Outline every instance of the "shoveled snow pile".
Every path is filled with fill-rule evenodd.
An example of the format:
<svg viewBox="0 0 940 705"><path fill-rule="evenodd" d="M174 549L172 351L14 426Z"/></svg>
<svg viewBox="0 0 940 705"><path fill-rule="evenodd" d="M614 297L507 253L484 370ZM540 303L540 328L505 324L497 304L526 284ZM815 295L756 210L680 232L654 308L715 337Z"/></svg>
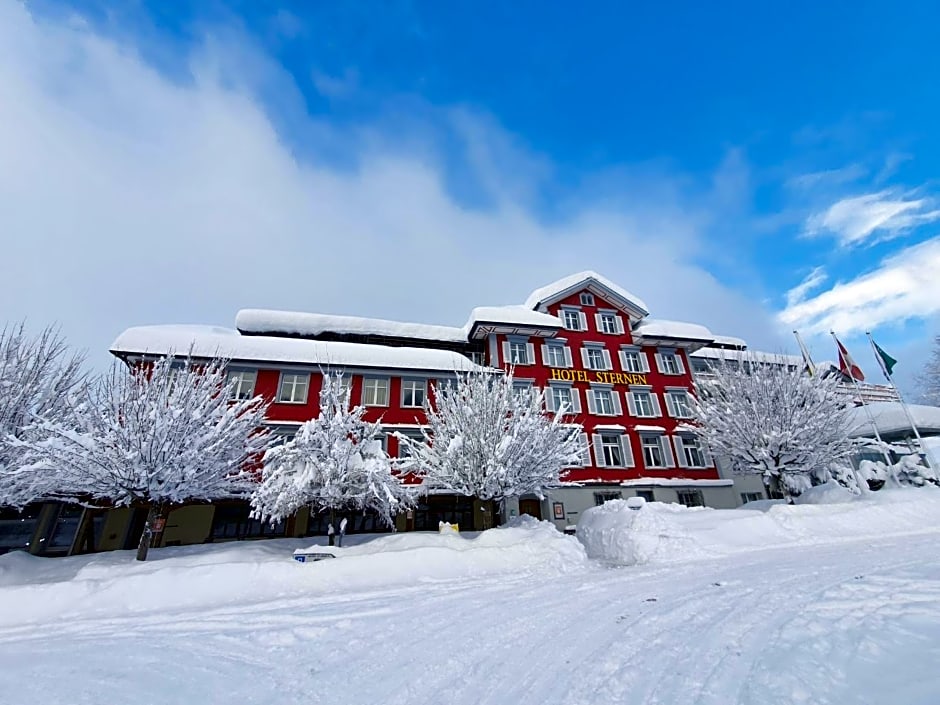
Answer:
<svg viewBox="0 0 940 705"><path fill-rule="evenodd" d="M685 561L777 547L823 544L862 538L910 534L937 529L940 524L940 490L932 488L884 490L857 498L832 484L813 489L796 505L762 503L760 509L750 509L751 505L736 509L689 508L675 504L647 503L639 509L630 509L626 500L615 500L587 510L578 522L577 535L590 558L621 565Z"/></svg>
<svg viewBox="0 0 940 705"><path fill-rule="evenodd" d="M226 602L234 603L279 597L339 593L485 576L540 574L557 575L585 568L589 563L582 547L573 537L560 534L551 524L526 517L507 526L486 531L471 539L455 533L415 533L384 535L364 543L344 548L317 546L313 550L333 552L338 558L302 564L291 557L295 549L307 547L310 540L289 539L156 549L144 564L134 561L132 552L123 551L49 560L15 552L0 557L0 589L5 605L17 605L15 612L4 611L3 621L9 624L59 618L79 610L85 616L152 612L163 609L196 608Z"/></svg>

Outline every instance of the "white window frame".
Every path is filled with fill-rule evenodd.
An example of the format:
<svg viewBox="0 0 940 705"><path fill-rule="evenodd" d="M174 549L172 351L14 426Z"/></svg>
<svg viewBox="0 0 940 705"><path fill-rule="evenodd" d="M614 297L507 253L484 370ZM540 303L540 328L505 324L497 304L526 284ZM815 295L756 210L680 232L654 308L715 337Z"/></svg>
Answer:
<svg viewBox="0 0 940 705"><path fill-rule="evenodd" d="M647 469L669 469L675 467L674 461L668 440L665 435L659 434L640 432L640 442L644 465ZM654 464L649 462L647 450L651 450L655 447L658 451L661 459L661 463Z"/></svg>
<svg viewBox="0 0 940 705"><path fill-rule="evenodd" d="M284 404L306 404L308 398L310 383L310 373L290 372L281 371L278 388L277 403ZM284 393L289 383L290 389L290 393L289 398L285 399ZM297 399L297 389L302 389L302 398Z"/></svg>
<svg viewBox="0 0 940 705"><path fill-rule="evenodd" d="M631 443L627 435L601 431L593 435L592 443L597 467L628 468L634 467L634 463ZM621 460L622 464L617 465L609 463L607 454L605 452L605 440L610 442L610 439L615 439L620 451ZM607 442L606 447L613 448L613 443Z"/></svg>
<svg viewBox="0 0 940 705"><path fill-rule="evenodd" d="M579 297L579 300L582 306L595 306L595 300L594 295L588 292L582 292Z"/></svg>
<svg viewBox="0 0 940 705"><path fill-rule="evenodd" d="M628 406L631 415L640 418L657 418L662 416L661 410L656 393L651 389L631 389L628 393ZM640 413L640 406L639 401L640 395L644 395L649 401L650 413Z"/></svg>
<svg viewBox="0 0 940 705"><path fill-rule="evenodd" d="M694 415L691 402L691 398L687 390L683 389L667 389L665 395L669 414L672 418L685 419L692 418ZM681 398L681 403L676 399Z"/></svg>
<svg viewBox="0 0 940 705"><path fill-rule="evenodd" d="M607 335L620 335L624 333L623 318L617 314L611 311L602 311L595 314L595 320L598 332Z"/></svg>
<svg viewBox="0 0 940 705"><path fill-rule="evenodd" d="M685 374L685 368L680 353L676 350L661 350L657 352L657 366L660 373L666 375L677 376ZM668 359L671 364L667 364Z"/></svg>
<svg viewBox="0 0 940 705"><path fill-rule="evenodd" d="M693 469L705 469L711 467L711 461L700 439L690 436L675 435L673 439L676 452L676 457L679 467ZM697 453L701 460L701 464L693 464L691 458ZM695 445L691 448L686 446L686 441L692 441Z"/></svg>
<svg viewBox="0 0 940 705"><path fill-rule="evenodd" d="M511 338L503 341L502 345L503 357L505 364L512 366L527 366L535 364L535 354L534 345L523 338ZM524 351L525 359L514 359L514 351Z"/></svg>
<svg viewBox="0 0 940 705"><path fill-rule="evenodd" d="M401 408L424 408L427 403L427 380L416 379L412 378L403 378L401 382L401 387L400 404ZM415 394L420 388L422 399L420 404L415 404ZM406 404L406 392L411 392L412 404Z"/></svg>
<svg viewBox="0 0 940 705"><path fill-rule="evenodd" d="M636 374L645 374L649 372L649 362L646 353L637 348L627 348L619 350L619 354L621 367L624 372ZM635 358L637 365L630 364ZM634 358L630 356L637 356Z"/></svg>
<svg viewBox="0 0 940 705"><path fill-rule="evenodd" d="M367 377L363 377L362 400L363 406L370 407L388 407L390 395L390 378L386 377ZM379 391L384 391L384 401L378 401Z"/></svg>
<svg viewBox="0 0 940 705"><path fill-rule="evenodd" d="M558 311L564 328L568 330L577 331L587 331L587 325L586 316L583 311L573 308L563 308ZM578 322L578 327L571 327L568 315L575 316Z"/></svg>
<svg viewBox="0 0 940 705"><path fill-rule="evenodd" d="M586 390L588 401L588 409L590 414L599 416L614 417L623 415L619 392L615 389L603 387L599 388L593 387ZM611 413L601 412L598 394L599 392L610 395L611 405Z"/></svg>
<svg viewBox="0 0 940 705"><path fill-rule="evenodd" d="M547 343L542 346L542 354L543 364L548 367L559 368L569 368L573 367L570 348L566 345L562 345ZM558 357L560 354L560 362Z"/></svg>
<svg viewBox="0 0 940 705"><path fill-rule="evenodd" d="M603 371L612 369L610 362L610 354L606 349L595 345L582 347L582 360L586 369L594 371Z"/></svg>
<svg viewBox="0 0 940 705"><path fill-rule="evenodd" d="M257 370L228 370L227 381L229 392L229 399L234 401L236 400L240 401L249 400L255 396L254 392L257 382Z"/></svg>

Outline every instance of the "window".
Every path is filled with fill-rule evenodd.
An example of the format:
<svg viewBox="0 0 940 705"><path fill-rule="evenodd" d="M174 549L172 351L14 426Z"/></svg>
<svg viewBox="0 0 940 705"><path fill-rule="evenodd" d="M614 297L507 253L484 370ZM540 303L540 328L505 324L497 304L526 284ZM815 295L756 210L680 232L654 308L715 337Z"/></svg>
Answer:
<svg viewBox="0 0 940 705"><path fill-rule="evenodd" d="M676 418L691 418L693 414L691 405L688 394L685 390L671 390L666 393L667 406L670 412L670 415Z"/></svg>
<svg viewBox="0 0 940 705"><path fill-rule="evenodd" d="M593 306L595 303L594 296L589 293L580 293L580 301L581 305L586 306Z"/></svg>
<svg viewBox="0 0 940 705"><path fill-rule="evenodd" d="M653 490L636 490L636 496L642 498L648 502L652 502L655 501L655 496Z"/></svg>
<svg viewBox="0 0 940 705"><path fill-rule="evenodd" d="M745 504L749 502L762 500L764 497L762 492L742 492L740 496L743 504Z"/></svg>
<svg viewBox="0 0 940 705"><path fill-rule="evenodd" d="M419 431L408 431L395 434L398 438L398 458L402 459L413 457L412 447L402 438L402 436L412 441L423 444L424 440L423 434Z"/></svg>
<svg viewBox="0 0 940 705"><path fill-rule="evenodd" d="M608 467L622 467L626 464L624 462L623 449L621 443L621 437L616 435L601 434L601 451L604 465Z"/></svg>
<svg viewBox="0 0 940 705"><path fill-rule="evenodd" d="M543 358L545 365L551 367L562 368L571 366L566 351L566 346L548 344L543 347Z"/></svg>
<svg viewBox="0 0 940 705"><path fill-rule="evenodd" d="M680 458L680 463L683 467L696 468L702 468L708 465L706 457L699 440L693 436L676 436L676 443Z"/></svg>
<svg viewBox="0 0 940 705"><path fill-rule="evenodd" d="M645 373L649 371L646 355L638 350L629 349L620 351L621 364L624 371L630 373Z"/></svg>
<svg viewBox="0 0 940 705"><path fill-rule="evenodd" d="M294 373L282 372L277 400L278 402L283 403L303 404L307 402L307 398L309 383L309 373Z"/></svg>
<svg viewBox="0 0 940 705"><path fill-rule="evenodd" d="M677 490L677 499L679 503L687 507L697 507L704 506L703 496L700 490Z"/></svg>
<svg viewBox="0 0 940 705"><path fill-rule="evenodd" d="M565 328L571 330L578 331L586 329L586 326L584 314L580 311L575 309L562 309L562 321Z"/></svg>
<svg viewBox="0 0 940 705"><path fill-rule="evenodd" d="M533 385L531 381L527 381L513 380L512 391L514 396L523 400L528 398L532 391Z"/></svg>
<svg viewBox="0 0 940 705"><path fill-rule="evenodd" d="M247 400L253 398L257 374L255 371L237 371L233 370L228 372L228 381L230 393L230 398L234 400Z"/></svg>
<svg viewBox="0 0 940 705"><path fill-rule="evenodd" d="M284 445L294 440L296 434L292 431L274 431L272 445L277 446Z"/></svg>
<svg viewBox="0 0 940 705"><path fill-rule="evenodd" d="M603 491L601 492L595 492L594 495L595 506L599 506L609 501L622 499L622 493L619 491Z"/></svg>
<svg viewBox="0 0 940 705"><path fill-rule="evenodd" d="M615 314L609 313L598 314L598 327L600 332L607 334L618 334L623 332L620 326L619 318Z"/></svg>
<svg viewBox="0 0 940 705"><path fill-rule="evenodd" d="M660 416L657 403L651 392L646 390L631 390L629 393L631 412L634 416L648 418Z"/></svg>
<svg viewBox="0 0 940 705"><path fill-rule="evenodd" d="M363 381L363 404L366 406L377 406L384 407L388 406L390 382L389 378L365 378Z"/></svg>
<svg viewBox="0 0 940 705"><path fill-rule="evenodd" d="M641 435L641 444L643 452L644 463L647 468L664 468L668 466L662 442L662 436Z"/></svg>
<svg viewBox="0 0 940 705"><path fill-rule="evenodd" d="M415 380L403 379L402 382L401 406L407 408L423 408L426 401L426 384L425 380Z"/></svg>
<svg viewBox="0 0 940 705"><path fill-rule="evenodd" d="M525 342L509 342L509 362L512 364L520 364L525 365L529 364L527 346Z"/></svg>
<svg viewBox="0 0 940 705"><path fill-rule="evenodd" d="M611 416L615 415L615 410L612 391L607 389L590 390L594 397L595 413L599 415L606 415Z"/></svg>
<svg viewBox="0 0 940 705"><path fill-rule="evenodd" d="M550 411L558 411L564 407L571 413L575 412L572 400L572 391L571 387L555 385L550 386L550 393L551 397L550 402Z"/></svg>
<svg viewBox="0 0 940 705"><path fill-rule="evenodd" d="M590 347L585 348L584 360L586 368L593 370L603 370L607 369L605 361L604 350L600 348Z"/></svg>
<svg viewBox="0 0 940 705"><path fill-rule="evenodd" d="M659 370L662 374L675 375L680 375L684 373L684 367L678 354L673 351L660 351L657 356Z"/></svg>

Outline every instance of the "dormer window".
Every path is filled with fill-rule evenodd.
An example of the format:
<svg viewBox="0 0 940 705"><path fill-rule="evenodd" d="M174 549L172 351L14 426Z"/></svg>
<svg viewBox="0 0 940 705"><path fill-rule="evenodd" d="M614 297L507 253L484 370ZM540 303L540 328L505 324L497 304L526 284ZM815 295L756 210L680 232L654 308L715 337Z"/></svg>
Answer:
<svg viewBox="0 0 940 705"><path fill-rule="evenodd" d="M583 306L594 306L595 302L593 294L589 293L580 293L580 304Z"/></svg>

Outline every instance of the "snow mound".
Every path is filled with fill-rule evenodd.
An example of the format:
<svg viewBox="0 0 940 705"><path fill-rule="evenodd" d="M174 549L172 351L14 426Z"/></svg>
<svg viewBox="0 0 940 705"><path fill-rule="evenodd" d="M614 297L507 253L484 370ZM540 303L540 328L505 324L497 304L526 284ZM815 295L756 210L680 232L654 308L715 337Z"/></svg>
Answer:
<svg viewBox="0 0 940 705"><path fill-rule="evenodd" d="M473 539L451 532L387 534L362 544L339 548L320 545L311 548L333 552L338 558L303 564L292 559L291 551L309 544L309 540L286 539L157 549L145 563L133 561L133 552L125 551L57 559L36 558L19 552L0 556L0 594L7 609L4 621L11 623L45 622L77 613L85 615L140 614L172 609L197 609L221 603L252 604L287 596L336 595L394 587L409 589L436 582L492 578L526 580L536 574L540 580L590 566L583 548L573 537L559 533L550 523L531 520L482 532Z"/></svg>
<svg viewBox="0 0 940 705"><path fill-rule="evenodd" d="M688 508L675 504L648 503L639 509L631 509L625 500L614 500L588 510L583 514L577 528L577 538L584 546L589 558L620 565L635 565L693 560L777 547L812 545L855 540L861 538L913 534L936 530L940 523L940 490L933 488L883 490L860 498L827 484L805 492L800 504L790 505L777 503L750 509L751 504L735 509Z"/></svg>

